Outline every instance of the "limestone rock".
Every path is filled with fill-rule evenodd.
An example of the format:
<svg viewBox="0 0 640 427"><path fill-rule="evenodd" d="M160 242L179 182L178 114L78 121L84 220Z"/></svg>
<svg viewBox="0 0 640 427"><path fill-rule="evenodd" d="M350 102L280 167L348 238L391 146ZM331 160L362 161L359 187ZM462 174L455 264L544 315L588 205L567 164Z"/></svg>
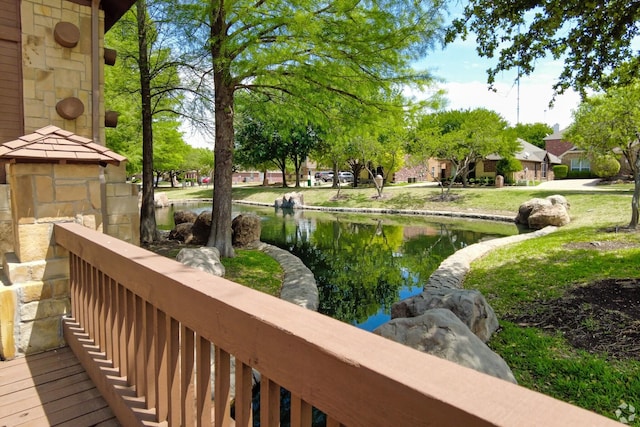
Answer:
<svg viewBox="0 0 640 427"><path fill-rule="evenodd" d="M161 208L166 207L170 205L170 202L165 192L158 192L158 193L154 193L154 199L155 207Z"/></svg>
<svg viewBox="0 0 640 427"><path fill-rule="evenodd" d="M560 195L552 195L545 199L535 198L529 200L520 205L515 221L517 223L526 225L532 229L541 229L547 226L562 226L567 224L571 221L568 212L569 204L565 197Z"/></svg>
<svg viewBox="0 0 640 427"><path fill-rule="evenodd" d="M191 243L198 245L203 245L207 244L209 237L211 229L212 219L212 214L210 210L205 210L197 216L192 228L193 239Z"/></svg>
<svg viewBox="0 0 640 427"><path fill-rule="evenodd" d="M550 225L553 226L564 226L570 222L570 218L566 209L563 205L557 204L555 205L546 205L540 206L532 211L528 219L528 224L529 228L538 230Z"/></svg>
<svg viewBox="0 0 640 427"><path fill-rule="evenodd" d="M187 223L194 223L197 217L196 213L192 211L185 211L181 210L179 211L175 211L174 214L174 223L177 227L178 224Z"/></svg>
<svg viewBox="0 0 640 427"><path fill-rule="evenodd" d="M260 240L261 228L261 218L254 214L247 214L245 215L239 215L232 220L232 242L233 246L244 247L252 243Z"/></svg>
<svg viewBox="0 0 640 427"><path fill-rule="evenodd" d="M514 376L507 364L501 357L492 351L475 335L449 310L441 308L429 310L419 317L394 319L376 329L374 333L421 351L505 380L516 384Z"/></svg>
<svg viewBox="0 0 640 427"><path fill-rule="evenodd" d="M277 208L290 209L294 209L297 207L304 205L304 200L302 192L290 192L292 193L287 193L280 199L275 199L274 206Z"/></svg>
<svg viewBox="0 0 640 427"><path fill-rule="evenodd" d="M187 243L191 242L193 238L192 232L193 224L188 222L186 223L182 223L177 225L174 229L169 232L168 238L171 240L176 240Z"/></svg>
<svg viewBox="0 0 640 427"><path fill-rule="evenodd" d="M392 305L391 312L391 319L405 317L417 317L429 310L437 308L446 308L452 312L479 338L486 343L499 326L495 313L482 294L476 290L436 288L427 288L424 292L416 296L398 302Z"/></svg>
<svg viewBox="0 0 640 427"><path fill-rule="evenodd" d="M202 247L198 248L182 248L175 259L183 264L220 277L224 277L225 269L220 260L220 255L218 249L214 247Z"/></svg>

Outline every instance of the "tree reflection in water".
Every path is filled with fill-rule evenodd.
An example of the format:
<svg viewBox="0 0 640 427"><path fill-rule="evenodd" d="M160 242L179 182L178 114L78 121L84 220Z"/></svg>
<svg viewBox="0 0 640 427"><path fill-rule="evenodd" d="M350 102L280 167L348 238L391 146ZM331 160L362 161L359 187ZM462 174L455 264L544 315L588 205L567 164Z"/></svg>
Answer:
<svg viewBox="0 0 640 427"><path fill-rule="evenodd" d="M280 211L263 218L261 240L283 248L298 256L314 274L318 283L320 302L319 311L334 318L356 325L364 329L371 330L390 319L390 307L396 301L421 292L425 281L444 259L459 249L483 239L518 233L514 225L489 223L488 232L479 231L478 221L473 222L474 227L464 228L470 221L437 222L433 219L411 219L411 225L397 224L398 217L339 215L330 215L304 211Z"/></svg>

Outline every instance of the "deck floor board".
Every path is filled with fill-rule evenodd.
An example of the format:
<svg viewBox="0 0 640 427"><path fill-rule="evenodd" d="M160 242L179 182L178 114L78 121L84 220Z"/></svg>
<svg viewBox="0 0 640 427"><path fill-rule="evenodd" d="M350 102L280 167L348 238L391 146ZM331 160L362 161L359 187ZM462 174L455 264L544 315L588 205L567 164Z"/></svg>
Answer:
<svg viewBox="0 0 640 427"><path fill-rule="evenodd" d="M69 426L80 427L100 425L109 426L119 426L118 422L95 386L69 348L63 348L29 356L0 362L0 427L26 426Z"/></svg>

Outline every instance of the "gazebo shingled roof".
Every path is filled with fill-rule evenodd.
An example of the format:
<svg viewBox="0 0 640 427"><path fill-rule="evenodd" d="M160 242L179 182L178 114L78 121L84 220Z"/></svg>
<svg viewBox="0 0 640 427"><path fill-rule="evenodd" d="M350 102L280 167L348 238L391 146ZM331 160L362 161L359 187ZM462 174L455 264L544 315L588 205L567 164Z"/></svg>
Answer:
<svg viewBox="0 0 640 427"><path fill-rule="evenodd" d="M31 134L23 136L15 140L0 144L0 162L32 162L99 164L104 165L109 164L118 165L127 159L105 147L95 143L90 139L76 135L71 132L63 130L55 126L48 126L37 130Z"/></svg>

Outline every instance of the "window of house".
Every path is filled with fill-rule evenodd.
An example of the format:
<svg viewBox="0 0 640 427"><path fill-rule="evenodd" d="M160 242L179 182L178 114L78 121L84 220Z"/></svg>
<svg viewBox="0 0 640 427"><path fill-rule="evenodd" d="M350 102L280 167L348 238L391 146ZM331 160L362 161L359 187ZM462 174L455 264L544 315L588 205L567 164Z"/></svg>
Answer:
<svg viewBox="0 0 640 427"><path fill-rule="evenodd" d="M589 171L590 169L590 161L587 159L571 159L571 170L574 171Z"/></svg>

